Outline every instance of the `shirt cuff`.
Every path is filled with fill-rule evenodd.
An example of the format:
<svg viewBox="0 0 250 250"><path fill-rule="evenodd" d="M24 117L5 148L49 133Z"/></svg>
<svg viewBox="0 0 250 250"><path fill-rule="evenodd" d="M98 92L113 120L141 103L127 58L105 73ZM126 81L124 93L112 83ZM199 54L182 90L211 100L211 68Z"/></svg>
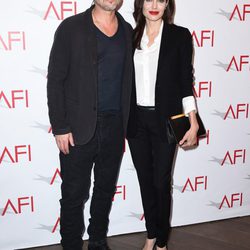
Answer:
<svg viewBox="0 0 250 250"><path fill-rule="evenodd" d="M192 111L198 112L197 111L196 105L195 101L194 96L189 96L185 97L182 99L183 111L186 117L187 115L188 117L188 114Z"/></svg>

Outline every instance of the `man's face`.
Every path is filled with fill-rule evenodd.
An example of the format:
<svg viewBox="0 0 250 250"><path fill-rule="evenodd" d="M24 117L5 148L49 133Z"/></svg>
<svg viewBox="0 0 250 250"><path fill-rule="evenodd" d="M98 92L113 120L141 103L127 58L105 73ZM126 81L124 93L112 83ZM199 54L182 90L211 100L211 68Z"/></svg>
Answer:
<svg viewBox="0 0 250 250"><path fill-rule="evenodd" d="M101 8L106 11L114 11L120 4L122 0L96 0L94 1L96 5L97 5Z"/></svg>

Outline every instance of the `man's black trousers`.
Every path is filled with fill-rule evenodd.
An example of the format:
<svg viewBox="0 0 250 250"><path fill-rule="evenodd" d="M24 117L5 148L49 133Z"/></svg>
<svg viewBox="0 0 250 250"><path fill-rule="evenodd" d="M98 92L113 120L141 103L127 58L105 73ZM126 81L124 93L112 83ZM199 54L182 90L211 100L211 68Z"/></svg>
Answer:
<svg viewBox="0 0 250 250"><path fill-rule="evenodd" d="M119 112L105 112L98 115L97 127L93 137L86 145L76 145L70 148L70 152L67 156L60 152L60 157L62 181L61 189L62 193L62 197L60 201L61 207L61 212L60 223L61 227L60 231L62 239L61 242L64 250L78 250L82 249L82 236L85 230L83 212L84 205L89 197L89 191L91 183L91 173L93 165L94 167L94 185L90 208L90 223L88 228L89 242L105 242L108 228L109 217L112 201L116 186L123 150L124 140L124 136L121 116Z"/></svg>

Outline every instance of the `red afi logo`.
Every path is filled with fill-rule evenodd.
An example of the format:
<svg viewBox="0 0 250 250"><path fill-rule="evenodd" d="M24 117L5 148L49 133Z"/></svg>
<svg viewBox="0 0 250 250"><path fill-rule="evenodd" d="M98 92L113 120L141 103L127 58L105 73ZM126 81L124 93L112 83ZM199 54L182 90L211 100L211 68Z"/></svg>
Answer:
<svg viewBox="0 0 250 250"><path fill-rule="evenodd" d="M236 4L229 19L231 22L235 17L237 18L241 21L245 21L246 19L246 15L249 14L250 14L250 4L244 4L241 9L238 5L239 4Z"/></svg>
<svg viewBox="0 0 250 250"><path fill-rule="evenodd" d="M33 196L29 197L20 197L14 202L12 202L9 198L8 200L5 205L5 206L1 215L3 216L5 215L7 210L9 209L13 211L15 214L19 214L23 213L22 207L29 207L30 211L33 212L34 212L34 200Z"/></svg>
<svg viewBox="0 0 250 250"><path fill-rule="evenodd" d="M57 168L51 180L50 185L53 185L57 176L59 176L61 180L61 173L59 169Z"/></svg>
<svg viewBox="0 0 250 250"><path fill-rule="evenodd" d="M207 93L205 94L209 97L213 96L212 95L212 81L200 81L202 82L195 83L193 87L195 97L197 98L201 98L203 93Z"/></svg>
<svg viewBox="0 0 250 250"><path fill-rule="evenodd" d="M52 233L55 233L56 230L59 225L60 221L60 217L58 217L55 224L52 229Z"/></svg>
<svg viewBox="0 0 250 250"><path fill-rule="evenodd" d="M192 182L190 179L191 178L188 178L181 192L184 193L187 187L190 187L193 193L194 192L198 191L198 186L202 187L204 189L202 190L207 190L207 186L208 178L207 176L197 176L197 178L196 176Z"/></svg>
<svg viewBox="0 0 250 250"><path fill-rule="evenodd" d="M238 58L234 56L232 58L230 61L230 62L226 70L227 72L231 69L237 69L235 70L239 72L243 71L243 66L246 70L250 70L249 65L250 67L250 56L248 55L240 55ZM248 67L245 66L247 65Z"/></svg>
<svg viewBox="0 0 250 250"><path fill-rule="evenodd" d="M0 91L0 101L3 101L8 108L13 109L17 107L18 106L23 106L27 108L29 107L29 94L28 90L11 90L10 93L7 93L3 91Z"/></svg>
<svg viewBox="0 0 250 250"><path fill-rule="evenodd" d="M205 136L198 137L197 139L197 143L199 143L199 141L205 138L206 138L206 144L208 145L210 142L210 130L207 130Z"/></svg>
<svg viewBox="0 0 250 250"><path fill-rule="evenodd" d="M0 165L5 157L6 157L13 163L18 163L22 160L20 158L24 159L24 155L26 159L27 162L27 159L30 163L31 159L31 145L18 145L11 148L3 147L5 148L1 151L0 149Z"/></svg>
<svg viewBox="0 0 250 250"><path fill-rule="evenodd" d="M226 153L221 164L222 167L225 164L226 160L230 160L229 161L231 165L235 165L237 163L243 163L244 165L246 158L246 149L236 149L238 150L234 150L233 153L229 154L231 153L228 151ZM239 162L239 159L241 159L241 162ZM237 160L238 158L238 162Z"/></svg>
<svg viewBox="0 0 250 250"><path fill-rule="evenodd" d="M238 206L242 206L243 202L243 193L234 193L236 194L231 194L229 197L225 195L224 196L220 205L219 209L220 209L225 205L229 208L233 208L236 202L238 203Z"/></svg>
<svg viewBox="0 0 250 250"><path fill-rule="evenodd" d="M195 45L199 47L204 47L206 45L212 47L214 47L215 33L215 31L213 30L204 30L197 32L198 31L193 31L192 34L193 40Z"/></svg>
<svg viewBox="0 0 250 250"><path fill-rule="evenodd" d="M242 104L237 104L234 108L231 104L229 107L226 112L225 117L224 115L224 120L229 119L227 118L232 116L233 119L239 119L240 117L240 113L241 115L242 113L241 118L245 118L248 119L249 115L249 103L240 103Z"/></svg>
<svg viewBox="0 0 250 250"><path fill-rule="evenodd" d="M117 195L121 195L123 200L126 200L126 186L124 185L118 185L117 187L116 185L116 190L114 195L112 201L114 201L114 199Z"/></svg>
<svg viewBox="0 0 250 250"><path fill-rule="evenodd" d="M58 20L62 20L65 19L65 15L66 11L69 15L68 16L77 14L77 2L75 1L61 1L59 7L56 7L53 2L54 1L51 1L48 7L44 17L42 18L45 20L47 20L48 16L51 15L55 16Z"/></svg>
<svg viewBox="0 0 250 250"><path fill-rule="evenodd" d="M15 48L19 48L22 50L26 50L26 39L25 32L21 31L10 31L6 33L8 34L1 35L0 33L0 49L4 49L6 51L11 51Z"/></svg>

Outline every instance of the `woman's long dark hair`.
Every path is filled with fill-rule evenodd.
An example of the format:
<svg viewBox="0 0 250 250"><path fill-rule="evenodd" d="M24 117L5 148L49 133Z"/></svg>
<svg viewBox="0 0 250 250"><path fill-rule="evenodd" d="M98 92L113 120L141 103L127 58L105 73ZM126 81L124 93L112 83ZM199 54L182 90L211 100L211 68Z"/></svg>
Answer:
<svg viewBox="0 0 250 250"><path fill-rule="evenodd" d="M143 14L143 5L145 0L135 0L134 3L134 9L133 16L135 20L136 24L135 30L134 31L133 42L134 48L141 49L140 45L146 21L145 22L145 18ZM169 23L173 23L174 16L175 12L175 1L173 0L168 0L168 3L167 8L166 8L162 18L165 22Z"/></svg>

